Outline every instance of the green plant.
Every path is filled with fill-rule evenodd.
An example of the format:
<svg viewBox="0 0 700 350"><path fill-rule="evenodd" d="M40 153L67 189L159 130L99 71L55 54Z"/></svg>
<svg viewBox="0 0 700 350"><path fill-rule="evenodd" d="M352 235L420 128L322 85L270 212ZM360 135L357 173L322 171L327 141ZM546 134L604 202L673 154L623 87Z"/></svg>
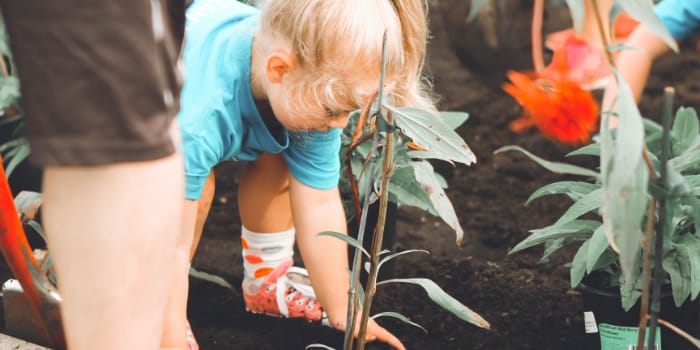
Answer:
<svg viewBox="0 0 700 350"><path fill-rule="evenodd" d="M600 214L604 209L604 188L600 171L592 170L570 164L545 161L519 147L507 146L496 152L512 150L520 151L547 169L556 173L584 176L586 181L562 181L549 184L537 190L528 198L527 203L545 196L564 195L574 202L554 224L543 228L532 230L532 234L513 248L511 254L538 245L545 245L543 261L567 244L582 243L571 263L570 278L572 288L577 286L586 275L596 271L603 271L609 273L611 286L620 287L623 308L630 309L641 296L642 270L642 229L633 237L639 248L634 256L629 277L624 276L619 260L620 241L606 235L605 218ZM640 204L646 213L651 205L647 201L654 196L665 196L667 204L666 214L673 226L664 232L666 244L663 251L664 262L663 267L672 286L674 299L677 305L681 305L687 298L696 299L700 290L700 138L698 118L693 108L680 108L677 113L671 134L673 156L669 161L669 193L663 194L660 185L651 182ZM646 135L645 141L655 173L660 171L661 142L662 126L645 118L644 123ZM601 156L601 143L595 143L571 152L566 156ZM631 217L622 218L631 224L638 224L645 232L650 225L647 214L638 219Z"/></svg>
<svg viewBox="0 0 700 350"><path fill-rule="evenodd" d="M9 177L14 169L20 163L29 156L29 146L26 140L20 136L23 125L21 117L19 80L14 69L14 63L9 45L9 39L5 27L4 20L0 14L0 126L6 125L13 126L13 130L8 134L6 139L1 140L0 151L2 154L7 175Z"/></svg>
<svg viewBox="0 0 700 350"><path fill-rule="evenodd" d="M468 165L475 162L475 157L461 138L454 130L468 120L468 114L460 112L440 112L439 118L425 111L409 107L396 108L385 106L395 116L399 130L393 152L393 167L388 188L388 200L399 205L413 206L439 217L455 231L457 244L461 243L463 231L451 202L445 192L448 183L433 167L427 159L440 159L451 163L458 162ZM357 125L361 111L355 111L350 116L348 126L342 134L341 159L341 173L345 175L339 185L342 193L345 210L349 218L355 217L360 210L358 205L364 200L365 192L357 190L367 188L367 181L373 181L373 189L379 189L383 168L375 168L373 174L368 174L368 162L371 152L372 143L362 142L351 148L354 130L352 126ZM363 126L359 140L368 140L374 133L373 127L368 123ZM370 202L376 201L378 191L372 191L369 195ZM377 160L383 162L383 152Z"/></svg>
<svg viewBox="0 0 700 350"><path fill-rule="evenodd" d="M366 331L373 298L378 285L394 283L408 283L422 287L432 301L461 319L483 328L490 328L489 324L479 315L449 295L431 280L423 278L396 278L378 282L378 272L382 265L390 260L406 254L427 251L419 250L409 250L387 255L388 250L381 250L388 205L389 200L418 207L441 216L457 233L457 244L462 242L462 230L451 203L444 193L445 181L433 169L427 159L437 159L469 165L475 161L475 157L465 142L454 130L468 118L465 113L447 113L437 116L423 110L409 107L397 108L388 103L383 103L384 65L377 94L368 99L361 111L352 114L350 126L343 136L341 158L346 160L345 169L348 175L348 181L345 193L352 193L355 205L349 210L359 218L359 231L357 240L338 232L322 232L318 234L338 237L356 249L351 270L351 284L344 349L364 349ZM370 252L363 248L364 230L369 203L374 200L379 200L378 216ZM364 290L359 284L359 275L362 264L362 254L367 258L368 277ZM422 328L399 313L389 312L373 316L389 316ZM319 344L313 344L308 347L329 347ZM357 334L357 343L355 348L353 335ZM378 161L383 166L375 167Z"/></svg>
<svg viewBox="0 0 700 350"><path fill-rule="evenodd" d="M545 244L543 260L569 242L583 242L571 263L571 283L574 288L586 275L596 271L608 271L611 285L619 287L623 308L628 310L641 298L640 320L637 347L643 347L647 322L650 329L647 348L654 346L655 330L658 324L665 325L700 348L700 342L669 323L658 318L661 285L669 281L675 303L680 306L687 298L696 299L700 291L700 202L697 185L700 168L700 139L697 115L693 109L680 109L672 128L673 88L667 88L664 95L663 127L641 117L629 86L617 71L611 51L628 48L610 45L598 0L591 0L591 6L601 41L606 49L606 56L616 84L607 87L618 88L606 92L616 98L609 110L604 110L598 142L571 153L577 155L587 154L599 157L600 168L596 171L569 164L546 161L518 147L510 146L496 151L518 150L553 172L587 177L587 181L570 181L551 184L535 192L528 201L550 194L565 194L575 202L553 225L533 231L532 235L516 246L511 253L539 244ZM677 52L678 46L653 11L652 3L629 0L617 0L608 14L612 24L619 14L625 11ZM584 19L584 0L568 0L575 27Z"/></svg>

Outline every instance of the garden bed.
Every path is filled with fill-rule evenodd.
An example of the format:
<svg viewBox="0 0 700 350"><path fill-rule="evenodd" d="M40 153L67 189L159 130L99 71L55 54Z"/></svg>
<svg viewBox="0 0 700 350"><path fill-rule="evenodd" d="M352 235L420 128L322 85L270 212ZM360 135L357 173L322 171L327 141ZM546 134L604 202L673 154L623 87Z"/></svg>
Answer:
<svg viewBox="0 0 700 350"><path fill-rule="evenodd" d="M548 264L538 264L542 248L535 248L509 256L508 251L528 234L528 230L545 226L555 221L570 204L565 198L543 198L525 208L524 202L534 190L559 178L517 153L493 155L493 151L505 145L519 145L546 159L559 160L572 148L545 139L535 129L516 135L508 130L508 123L519 116L520 110L515 101L501 90L500 85L505 79L502 67L493 67L487 76L479 76L479 69L469 68L458 59L445 31L439 11L434 11L431 20L434 35L429 52L428 67L434 77L436 93L441 97L441 109L470 112L470 118L458 131L472 148L479 161L471 167L434 163L449 182L448 191L466 234L462 248L455 246L454 232L438 219L411 208L400 207L397 217L396 251L407 249L427 249L431 255L416 254L399 258L394 273L400 277L426 277L432 279L454 297L486 318L493 325L490 331L477 328L452 316L429 301L422 289L408 285L379 287L372 312L391 311L400 312L426 328L428 335L416 328L388 319L381 319L380 323L396 334L409 349L471 349L506 350L510 349L573 350L585 349L582 301L579 292L570 289L568 271L563 265L570 258L571 248L552 258ZM234 286L234 291L192 278L189 307L190 322L203 350L232 349L301 349L314 342L342 349L342 332L298 320L285 320L245 313L240 287L242 272L240 229L235 192L241 164L229 163L216 167L217 191L208 223L193 265L198 270L221 276ZM656 65L641 105L642 114L654 119L660 109L659 97L664 84L678 84L678 105L700 106L700 60L693 47L686 47L682 55L665 57ZM596 166L592 159L581 158L584 166ZM368 349L387 349L383 344L369 344ZM4 267L3 280L9 275Z"/></svg>

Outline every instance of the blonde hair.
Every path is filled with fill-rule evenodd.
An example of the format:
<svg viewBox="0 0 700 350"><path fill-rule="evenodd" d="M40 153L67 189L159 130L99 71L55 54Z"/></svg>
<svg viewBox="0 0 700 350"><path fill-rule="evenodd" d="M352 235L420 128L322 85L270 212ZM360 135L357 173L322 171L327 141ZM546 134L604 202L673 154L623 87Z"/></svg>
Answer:
<svg viewBox="0 0 700 350"><path fill-rule="evenodd" d="M295 77L298 81L289 93L293 96L307 96L317 100L339 103L338 107L350 110L357 108L363 104L362 98L347 79L359 71L358 76L367 76L369 72L379 74L382 51L382 37L385 29L387 33L387 77L393 77L392 88L387 89L393 104L397 106L412 106L436 113L433 100L429 93L429 84L421 76L425 58L428 34L427 21L427 5L424 0L259 0L258 5L261 11L261 34L265 37L281 39L288 43L305 75ZM353 106L342 106L341 101L352 101Z"/></svg>

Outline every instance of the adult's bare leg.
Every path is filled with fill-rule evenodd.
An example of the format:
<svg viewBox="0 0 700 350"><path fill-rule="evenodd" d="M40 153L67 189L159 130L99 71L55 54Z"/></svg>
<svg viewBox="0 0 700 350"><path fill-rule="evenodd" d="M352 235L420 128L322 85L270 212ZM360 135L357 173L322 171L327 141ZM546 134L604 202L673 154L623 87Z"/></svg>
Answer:
<svg viewBox="0 0 700 350"><path fill-rule="evenodd" d="M49 238L49 248L54 258L59 280L59 290L63 299L62 314L68 346L71 350L92 350L157 349L160 342L167 293L172 281L173 264L178 238L184 193L182 155L177 153L159 160L90 167L47 167L45 173L43 218Z"/></svg>

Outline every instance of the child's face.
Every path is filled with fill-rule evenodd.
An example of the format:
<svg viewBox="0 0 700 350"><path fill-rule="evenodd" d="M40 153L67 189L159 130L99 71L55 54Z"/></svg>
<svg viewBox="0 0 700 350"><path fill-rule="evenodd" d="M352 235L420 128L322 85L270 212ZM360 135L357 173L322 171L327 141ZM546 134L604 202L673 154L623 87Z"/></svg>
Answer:
<svg viewBox="0 0 700 350"><path fill-rule="evenodd" d="M347 124L350 111L363 107L355 101L335 101L335 103L315 99L311 93L304 93L299 97L291 97L287 90L287 84L294 84L294 81L289 83L272 84L267 92L269 101L277 120L287 129L291 131L318 131L325 132L332 128L344 128ZM353 79L352 88L358 91L363 101L378 87L378 79L374 78L365 79ZM296 101L292 99L306 99L301 101Z"/></svg>

